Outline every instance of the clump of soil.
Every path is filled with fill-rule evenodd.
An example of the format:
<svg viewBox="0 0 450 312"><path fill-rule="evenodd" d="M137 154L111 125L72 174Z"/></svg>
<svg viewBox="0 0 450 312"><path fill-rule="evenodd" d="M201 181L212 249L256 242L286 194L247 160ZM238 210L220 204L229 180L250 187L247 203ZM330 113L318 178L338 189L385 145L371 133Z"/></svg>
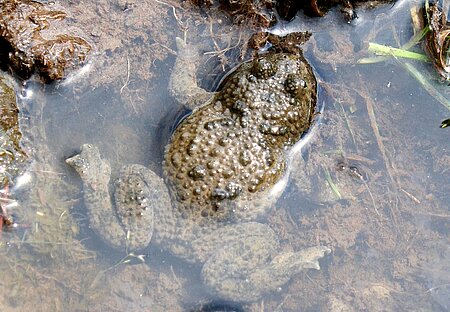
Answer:
<svg viewBox="0 0 450 312"><path fill-rule="evenodd" d="M310 1L280 0L240 0L236 1L226 0L218 0L221 9L229 13L237 23L244 23L258 27L267 27L272 26L276 23L275 10L281 18L285 20L290 20L294 18L298 11L303 10L307 15L319 17L324 16L331 7L340 6L340 10L348 22L357 17L354 8L358 6L369 7L373 7L379 4L391 2L394 0L379 0L375 1L363 0L314 0ZM210 7L217 3L217 0L190 0L196 5L206 7Z"/></svg>
<svg viewBox="0 0 450 312"><path fill-rule="evenodd" d="M20 174L21 164L27 159L26 154L21 145L22 134L19 127L19 110L17 106L15 88L14 83L12 78L1 72L0 73L0 188L10 184L16 175Z"/></svg>
<svg viewBox="0 0 450 312"><path fill-rule="evenodd" d="M0 60L4 67L11 67L15 73L25 79L29 78L34 72L38 72L44 80L49 81L63 78L67 73L85 63L92 49L91 45L80 35L80 30L73 28L64 9L52 4L44 4L44 2L21 0L13 0L0 2L0 39L3 59Z"/></svg>
<svg viewBox="0 0 450 312"><path fill-rule="evenodd" d="M445 12L445 8L441 8L437 5L433 5L429 7L427 14L429 17L429 24L430 30L427 35L426 40L426 46L429 54L438 72L444 79L449 80L450 78L450 60L449 56L450 50L450 22L447 21L447 17Z"/></svg>

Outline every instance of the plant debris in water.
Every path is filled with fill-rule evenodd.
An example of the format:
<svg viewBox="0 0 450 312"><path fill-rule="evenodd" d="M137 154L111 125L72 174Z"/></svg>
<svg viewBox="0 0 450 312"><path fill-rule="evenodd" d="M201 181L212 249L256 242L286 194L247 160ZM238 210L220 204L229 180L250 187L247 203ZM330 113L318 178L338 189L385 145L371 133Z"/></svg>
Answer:
<svg viewBox="0 0 450 312"><path fill-rule="evenodd" d="M26 153L22 148L20 142L22 134L19 128L19 110L16 101L16 94L14 88L13 80L5 74L0 72L0 188L4 187L13 181L14 177L20 174L20 164L26 160Z"/></svg>
<svg viewBox="0 0 450 312"><path fill-rule="evenodd" d="M437 4L428 6L426 8L426 13L430 30L426 37L426 44L427 50L439 74L446 80L450 80L450 24L447 20L446 13L450 7L450 1L443 1L443 7Z"/></svg>
<svg viewBox="0 0 450 312"><path fill-rule="evenodd" d="M381 56L375 57L362 58L358 60L358 64L368 64L385 61L387 56L392 57L398 61L400 58L426 62L430 62L430 58L440 75L446 79L450 79L450 60L449 56L450 50L450 28L447 24L446 18L441 9L436 6L428 6L428 0L425 4L426 19L425 20L428 24L416 17L419 10L411 10L411 15L413 22L416 21L415 29L417 33L405 44L398 48L383 45L372 42L368 43L368 51ZM405 61L398 62L415 78L430 95L450 111L450 100L433 86L429 77L425 77L422 72L409 62ZM431 58L421 53L411 51L409 50L421 42L425 36L427 51ZM421 29L418 32L417 28Z"/></svg>
<svg viewBox="0 0 450 312"><path fill-rule="evenodd" d="M267 27L274 25L276 21L274 10L275 9L280 17L285 20L290 20L294 18L298 11L303 10L308 15L318 17L323 17L332 6L339 6L344 18L349 22L357 17L354 8L355 6L372 7L381 4L393 2L393 0L378 0L374 1L364 0L313 0L309 1L287 0L218 0L221 9L228 12L234 18L235 22L240 23L244 22L249 23L254 26ZM191 0L195 5L209 7L213 6L218 1L210 0Z"/></svg>
<svg viewBox="0 0 450 312"><path fill-rule="evenodd" d="M60 33L61 29L67 30L69 26L66 19L67 13L56 5L24 0L9 0L0 2L0 50L3 57L0 61L3 67L10 67L20 76L27 80L36 70L46 81L64 78L68 70L74 69L85 63L92 49L90 44L78 34L78 30L71 30L72 33Z"/></svg>
<svg viewBox="0 0 450 312"><path fill-rule="evenodd" d="M356 6L370 8L383 4L393 2L393 0L378 0L374 1L362 0L310 0L312 1L279 0L277 3L277 9L280 16L284 19L288 20L292 19L299 10L303 9L306 14L312 16L321 17L325 15L329 9L335 6L340 6L340 10L346 20L349 22L358 16L355 11Z"/></svg>

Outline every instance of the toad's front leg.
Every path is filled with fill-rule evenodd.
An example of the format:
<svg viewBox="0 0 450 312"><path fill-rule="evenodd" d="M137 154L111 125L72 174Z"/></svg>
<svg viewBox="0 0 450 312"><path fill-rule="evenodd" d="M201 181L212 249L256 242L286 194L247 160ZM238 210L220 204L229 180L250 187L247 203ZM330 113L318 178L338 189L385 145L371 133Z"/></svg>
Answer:
<svg viewBox="0 0 450 312"><path fill-rule="evenodd" d="M115 185L114 203L110 195L110 181L111 169L107 160L101 158L98 147L88 144L83 144L80 153L65 161L76 170L83 182L84 199L91 228L112 247L127 250L136 250L145 248L149 244L153 231L153 206L161 202L159 197L164 196L153 187L152 182L161 183L162 179L145 167L138 165L130 165L123 168Z"/></svg>

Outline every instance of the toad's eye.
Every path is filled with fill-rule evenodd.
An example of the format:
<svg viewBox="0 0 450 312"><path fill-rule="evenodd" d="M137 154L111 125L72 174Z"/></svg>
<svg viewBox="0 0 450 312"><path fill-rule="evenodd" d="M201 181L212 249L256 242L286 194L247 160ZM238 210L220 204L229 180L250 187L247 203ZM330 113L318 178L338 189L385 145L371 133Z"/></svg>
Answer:
<svg viewBox="0 0 450 312"><path fill-rule="evenodd" d="M261 58L257 60L256 60L252 68L252 72L257 78L262 79L267 79L275 74L277 70L276 66L275 66L265 58Z"/></svg>
<svg viewBox="0 0 450 312"><path fill-rule="evenodd" d="M297 94L297 92L307 87L307 85L306 81L296 74L289 74L286 79L284 84L285 90L289 93L293 95Z"/></svg>

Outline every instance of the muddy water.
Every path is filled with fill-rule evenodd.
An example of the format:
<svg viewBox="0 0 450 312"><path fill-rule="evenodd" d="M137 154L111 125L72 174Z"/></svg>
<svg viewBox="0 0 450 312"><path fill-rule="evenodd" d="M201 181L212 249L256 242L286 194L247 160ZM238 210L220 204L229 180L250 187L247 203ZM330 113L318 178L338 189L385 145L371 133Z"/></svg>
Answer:
<svg viewBox="0 0 450 312"><path fill-rule="evenodd" d="M199 267L174 258L160 247L151 246L141 254L132 255L109 249L90 230L83 202L79 177L63 163L85 142L96 143L112 164L114 176L122 164L137 163L145 165L160 173L163 150L171 131L185 111L167 94L167 82L175 57L175 37L184 35L193 42L202 44L205 55L197 76L203 86L213 89L228 69L240 62L247 31L229 24L226 16L214 11L201 13L177 2L104 1L71 3L62 3L75 17L79 27L87 32L98 50L85 73L79 73L63 82L45 86L32 78L19 90L18 103L23 115L22 132L32 153L33 160L22 186L12 190L10 196L18 203L15 209L17 228L2 231L0 257L0 307L2 311L101 311L105 310L188 311L204 306L215 312L226 307L239 311L389 311L398 310L447 311L450 307L450 244L449 219L450 143L448 130L439 128L441 121L449 116L449 110L409 74L400 60L390 59L367 65L357 64L359 59L374 55L367 52L368 41L398 47L412 38L410 3L405 1L368 11L358 11L359 19L346 25L337 9L320 19L310 19L300 14L295 20L277 25L273 32L312 31L312 37L304 48L305 56L312 65L320 82L320 99L324 107L310 142L305 146L301 159L294 159L290 183L267 222L280 237L284 250L297 250L320 243L331 248L333 253L321 261L322 271L306 271L293 277L284 287L253 303L239 304L224 302L210 294L201 284ZM409 61L446 100L450 101L449 87L439 81L431 64Z"/></svg>

